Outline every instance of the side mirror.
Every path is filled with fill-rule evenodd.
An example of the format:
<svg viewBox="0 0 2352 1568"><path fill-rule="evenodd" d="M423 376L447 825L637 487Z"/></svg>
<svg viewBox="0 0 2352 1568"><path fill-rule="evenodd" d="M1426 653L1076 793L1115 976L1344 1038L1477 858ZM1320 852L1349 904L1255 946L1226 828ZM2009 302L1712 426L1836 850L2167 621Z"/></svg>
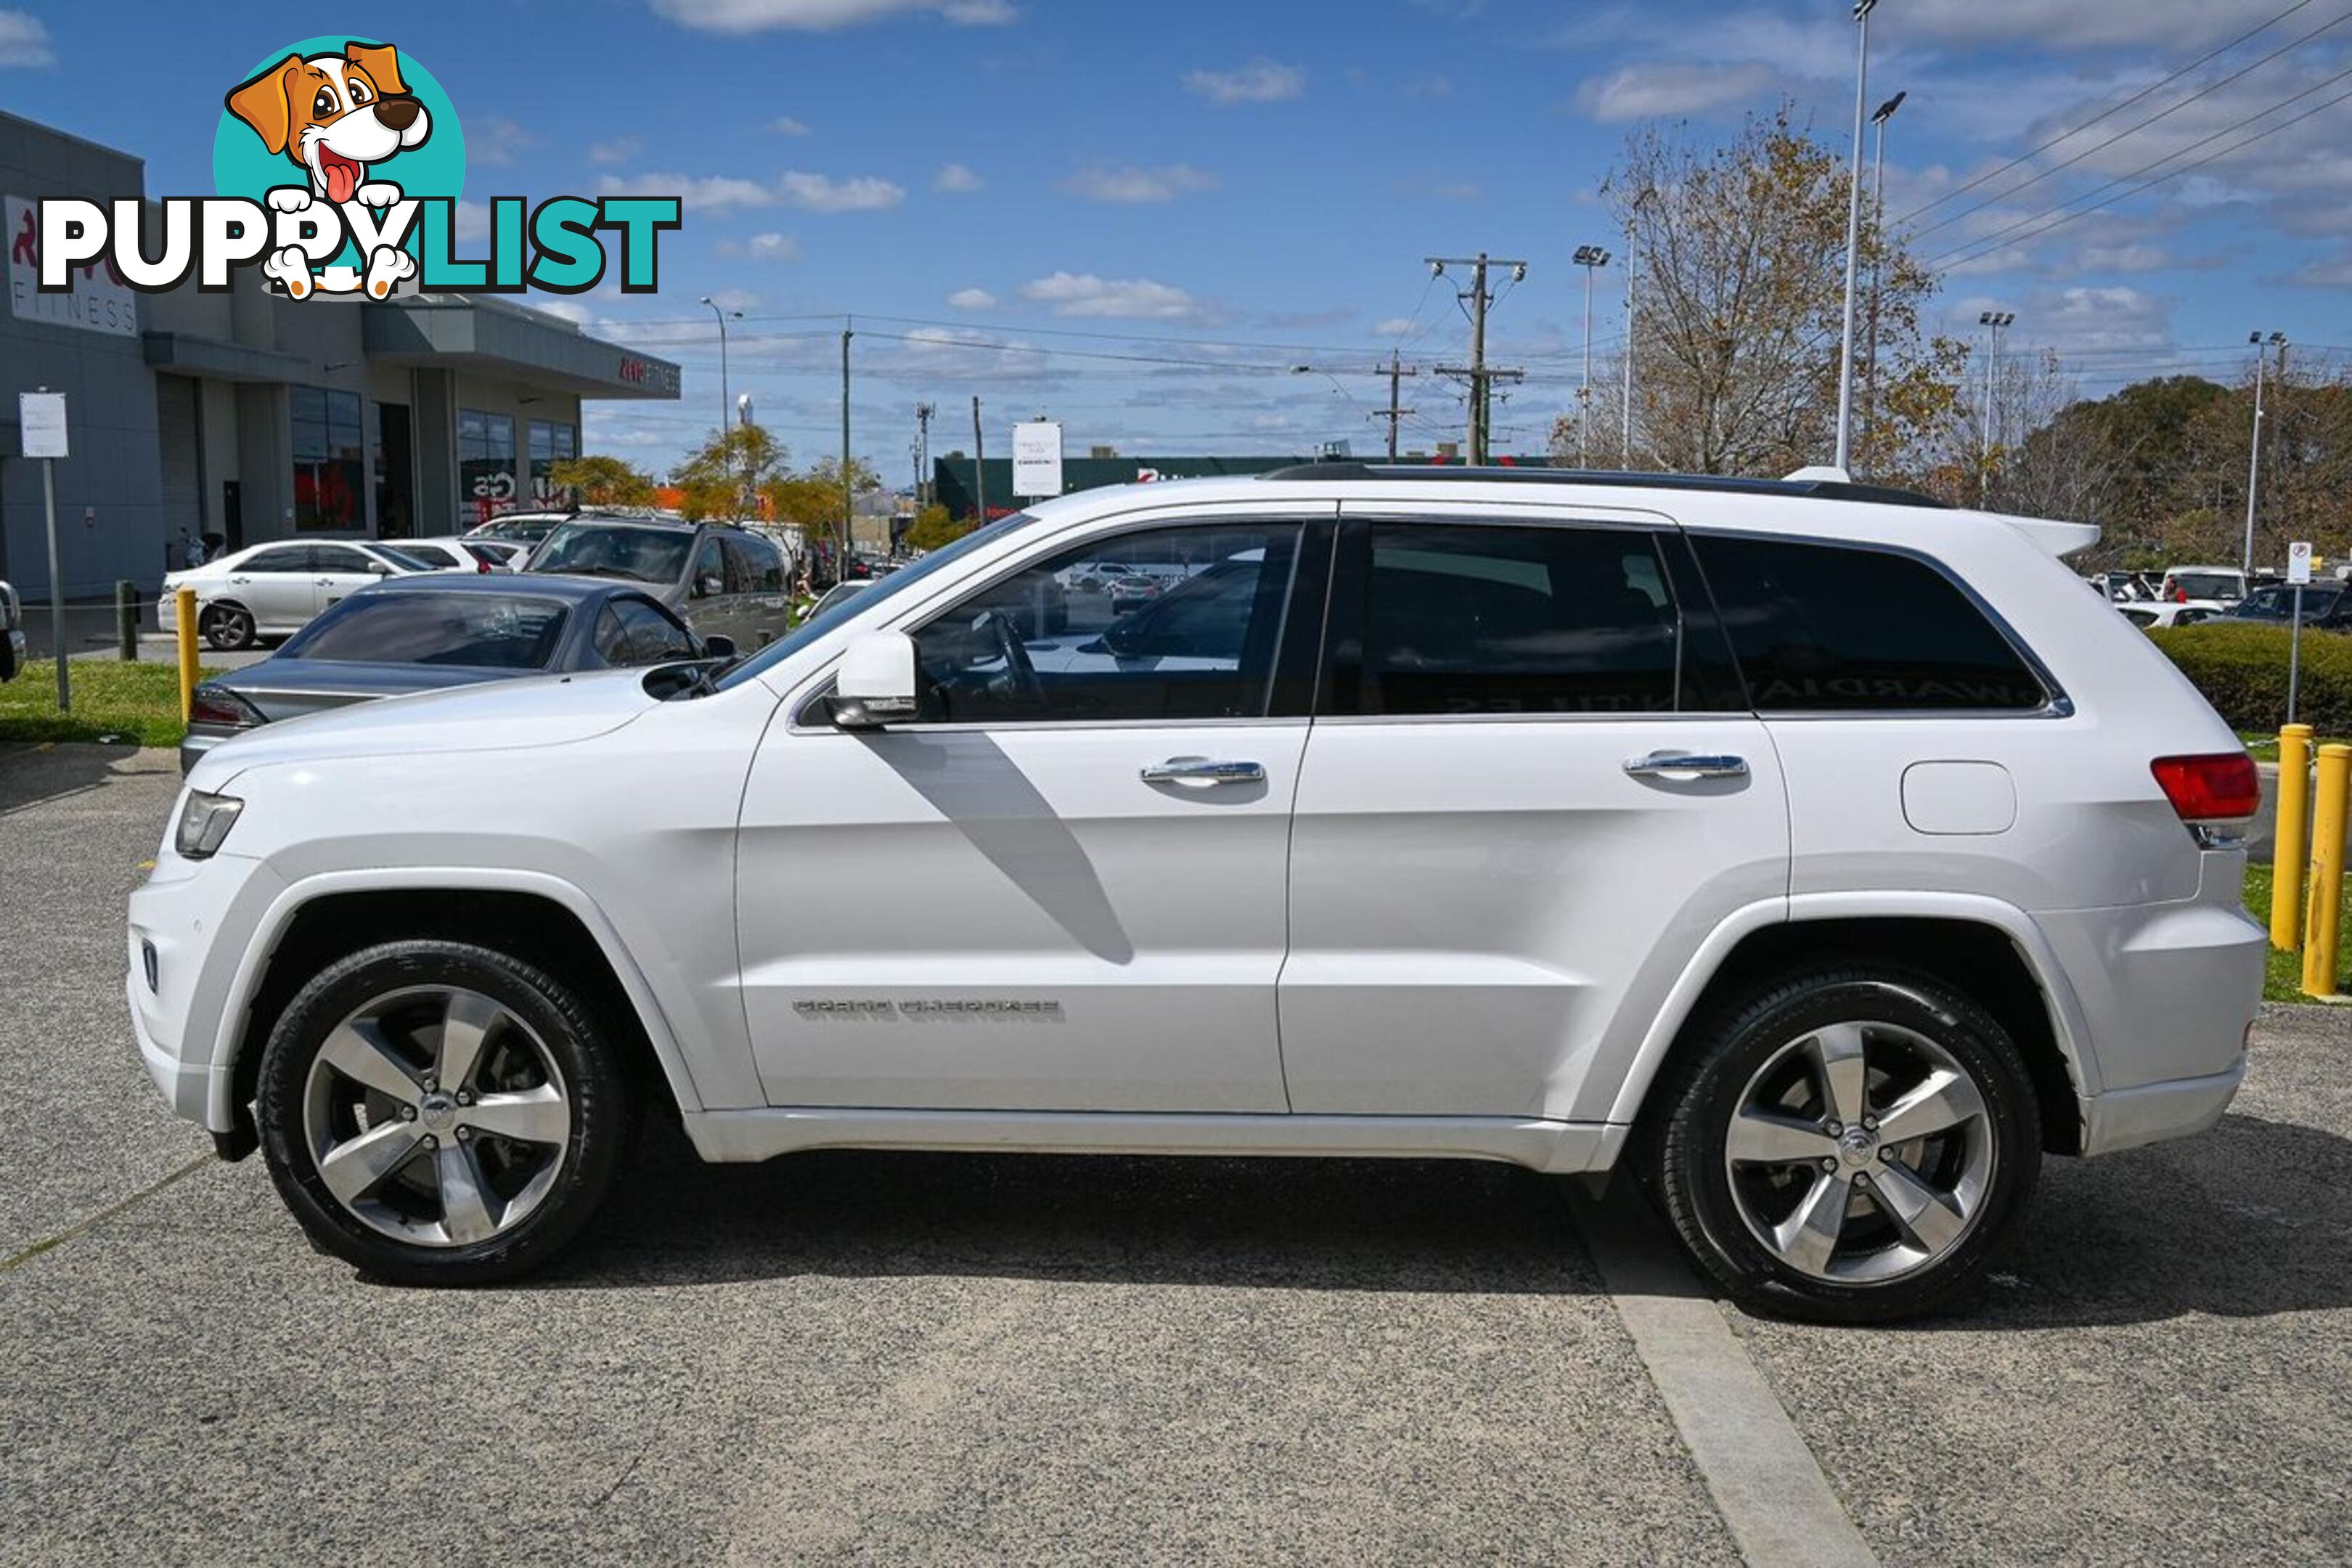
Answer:
<svg viewBox="0 0 2352 1568"><path fill-rule="evenodd" d="M705 574L698 577L695 586L695 595L698 597L708 597L719 595L723 590L723 579L719 574Z"/></svg>
<svg viewBox="0 0 2352 1568"><path fill-rule="evenodd" d="M887 631L865 634L849 643L837 671L835 692L824 700L828 716L836 727L847 730L878 729L893 720L911 719L917 710L916 686L917 664L914 640L905 632Z"/></svg>
<svg viewBox="0 0 2352 1568"><path fill-rule="evenodd" d="M378 561L371 561L369 566L371 573L380 578L387 578L394 574L394 569L388 563Z"/></svg>
<svg viewBox="0 0 2352 1568"><path fill-rule="evenodd" d="M731 659L737 656L737 646L732 638L724 635L714 634L701 638L703 657L719 659Z"/></svg>

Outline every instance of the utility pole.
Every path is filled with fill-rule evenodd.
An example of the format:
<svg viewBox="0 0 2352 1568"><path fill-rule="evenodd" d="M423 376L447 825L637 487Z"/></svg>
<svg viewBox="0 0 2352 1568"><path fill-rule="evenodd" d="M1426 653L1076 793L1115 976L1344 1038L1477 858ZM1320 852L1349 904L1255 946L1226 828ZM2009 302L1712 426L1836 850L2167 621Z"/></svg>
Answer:
<svg viewBox="0 0 2352 1568"><path fill-rule="evenodd" d="M1631 471L1633 417L1633 364L1635 313L1635 283L1637 268L1637 222L1642 210L1658 195L1654 187L1645 187L1633 201L1626 234L1625 337L1623 352L1621 448L1621 469Z"/></svg>
<svg viewBox="0 0 2352 1568"><path fill-rule="evenodd" d="M1983 382L1983 397L1980 430L1979 508L1989 505L1989 489L1993 440L1994 371L2000 332L2015 321L2014 312L1988 310L1980 313L1979 324L1988 328L1988 344Z"/></svg>
<svg viewBox="0 0 2352 1568"><path fill-rule="evenodd" d="M851 367L850 352L854 330L846 322L841 335L842 423L841 479L845 504L840 563L845 573L851 552L854 523L854 488L851 450Z"/></svg>
<svg viewBox="0 0 2352 1568"><path fill-rule="evenodd" d="M1611 258L1606 248L1585 244L1578 247L1571 259L1585 271L1584 306L1582 327L1582 376L1579 390L1579 468L1590 468L1591 308L1593 277L1599 268L1607 265Z"/></svg>
<svg viewBox="0 0 2352 1568"><path fill-rule="evenodd" d="M980 524L985 525L987 518L983 442L980 397L975 394L971 400L972 426L974 446L976 521Z"/></svg>
<svg viewBox="0 0 2352 1568"><path fill-rule="evenodd" d="M729 388L727 322L730 316L740 321L742 314L740 310L730 312L725 310L710 297L702 297L698 301L711 309L718 322L721 351L722 418L720 432L723 452L725 440L730 431L730 416L733 405Z"/></svg>
<svg viewBox="0 0 2352 1568"><path fill-rule="evenodd" d="M2259 330L2249 334L2249 343L2256 348L2256 381L2250 451L2246 521L2241 570L2252 575L2258 500L2259 464L2263 425L2264 417L2263 391L2268 345L2279 349L2281 380L2284 376L2287 340L2283 332L2273 331L2266 340Z"/></svg>
<svg viewBox="0 0 2352 1568"><path fill-rule="evenodd" d="M1391 365L1386 373L1389 382L1390 395L1388 406L1384 413L1375 416L1385 418L1387 425L1387 456L1391 462L1396 461L1399 455L1400 426L1402 418L1412 415L1417 411L1400 406L1402 377L1419 374L1419 368L1404 369L1401 365L1398 351L1392 347Z"/></svg>
<svg viewBox="0 0 2352 1568"><path fill-rule="evenodd" d="M1868 16L1877 0L1854 0L1853 13L1856 22L1858 44L1855 100L1850 157L1849 204L1844 268L1843 318L1839 369L1839 390L1833 466L1841 470L1848 469L1854 349L1855 307L1862 181L1861 158L1865 111L1868 52Z"/></svg>
<svg viewBox="0 0 2352 1568"><path fill-rule="evenodd" d="M1862 421L1865 442L1875 426L1875 357L1878 337L1885 245L1883 182L1886 124L1908 95L1906 91L1899 91L1874 110L1870 120L1875 131L1874 161L1873 227L1874 239L1864 356L1864 397Z"/></svg>
<svg viewBox="0 0 2352 1568"><path fill-rule="evenodd" d="M1490 369L1486 363L1486 317L1494 299L1486 283L1489 266L1512 268L1514 282L1524 279L1528 265L1525 261L1491 258L1483 251L1474 258L1424 258L1434 277L1444 277L1446 265L1466 265L1473 268L1471 287L1458 297L1467 302L1472 324L1471 362L1467 367L1437 367L1435 374L1464 380L1468 384L1468 463L1482 466L1488 461L1488 434L1491 426L1490 393L1494 382L1521 380L1524 371Z"/></svg>
<svg viewBox="0 0 2352 1568"><path fill-rule="evenodd" d="M916 501L919 513L928 506L929 492L929 463L928 452L928 426L935 412L934 405L927 402L919 402L916 407L919 428L916 454Z"/></svg>

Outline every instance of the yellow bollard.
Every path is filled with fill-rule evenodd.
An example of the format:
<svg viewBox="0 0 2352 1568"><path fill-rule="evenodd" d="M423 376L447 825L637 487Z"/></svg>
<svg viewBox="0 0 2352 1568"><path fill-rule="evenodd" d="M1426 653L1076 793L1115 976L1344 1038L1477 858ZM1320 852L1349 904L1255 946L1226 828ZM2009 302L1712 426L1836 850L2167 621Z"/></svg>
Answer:
<svg viewBox="0 0 2352 1568"><path fill-rule="evenodd" d="M2305 724L2289 724L2281 731L2273 858L2273 885L2270 925L2271 945L2281 951L2292 951L2300 944L2305 901L2306 841L2310 800L2310 774L2313 727Z"/></svg>
<svg viewBox="0 0 2352 1568"><path fill-rule="evenodd" d="M183 586L175 591L174 599L181 713L184 724L191 716L198 667L197 657L195 595L193 589Z"/></svg>
<svg viewBox="0 0 2352 1568"><path fill-rule="evenodd" d="M2330 997L2336 995L2348 795L2352 793L2352 745L2332 743L2319 747L2316 789L2313 816L2309 903L2305 936L2303 990L2311 996Z"/></svg>

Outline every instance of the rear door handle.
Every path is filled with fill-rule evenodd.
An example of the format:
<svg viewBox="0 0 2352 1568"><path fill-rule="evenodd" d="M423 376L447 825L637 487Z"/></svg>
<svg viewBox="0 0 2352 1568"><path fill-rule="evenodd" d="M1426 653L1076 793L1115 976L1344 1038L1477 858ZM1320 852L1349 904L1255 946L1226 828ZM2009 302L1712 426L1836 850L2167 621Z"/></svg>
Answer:
<svg viewBox="0 0 2352 1568"><path fill-rule="evenodd" d="M1257 762L1219 760L1188 756L1169 759L1161 763L1142 767L1139 776L1146 783L1171 783L1201 789L1222 784L1265 783L1266 776L1265 766Z"/></svg>
<svg viewBox="0 0 2352 1568"><path fill-rule="evenodd" d="M1623 772L1637 778L1654 777L1673 781L1748 776L1749 767L1744 757L1727 754L1697 754L1661 752L1624 762Z"/></svg>

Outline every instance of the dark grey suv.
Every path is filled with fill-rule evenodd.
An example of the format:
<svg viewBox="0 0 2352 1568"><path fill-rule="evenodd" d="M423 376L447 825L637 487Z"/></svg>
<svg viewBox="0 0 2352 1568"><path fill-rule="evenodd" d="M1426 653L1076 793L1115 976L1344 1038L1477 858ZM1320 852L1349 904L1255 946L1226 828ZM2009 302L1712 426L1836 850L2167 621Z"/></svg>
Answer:
<svg viewBox="0 0 2352 1568"><path fill-rule="evenodd" d="M558 524L536 548L523 569L530 573L610 577L635 582L688 624L698 637L725 636L748 653L783 635L790 626L792 567L774 541L733 525L650 517L580 516Z"/></svg>

